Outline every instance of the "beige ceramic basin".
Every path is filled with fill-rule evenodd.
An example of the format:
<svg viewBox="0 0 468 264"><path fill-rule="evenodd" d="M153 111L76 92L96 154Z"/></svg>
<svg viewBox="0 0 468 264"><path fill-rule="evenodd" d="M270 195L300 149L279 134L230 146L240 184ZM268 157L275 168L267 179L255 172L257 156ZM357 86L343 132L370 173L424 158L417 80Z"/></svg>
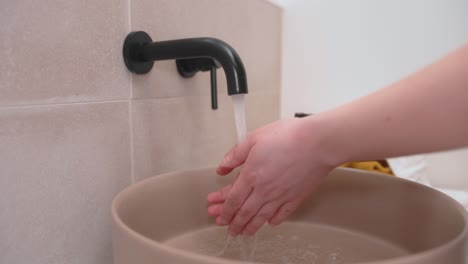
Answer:
<svg viewBox="0 0 468 264"><path fill-rule="evenodd" d="M258 254L263 250L266 257L272 258L274 263L295 263L298 257L310 259L303 263L322 264L354 263L383 264L467 264L467 216L463 208L450 198L441 193L421 185L393 177L347 169L337 169L331 173L319 190L311 196L285 224L274 228L264 226L266 236L257 241ZM215 257L213 253L195 253L184 248L218 247L217 252L224 246L224 238L211 236L215 231L224 235L224 229L214 225L213 220L206 215L205 195L227 184L231 178L215 176L214 169L210 168L164 174L147 179L129 187L116 196L112 204L114 264L195 263L242 263L235 260ZM282 250L288 250L294 256L278 255ZM205 238L197 238L196 233L207 233ZM342 255L337 255L329 250L333 247ZM184 243L171 243L178 239ZM259 261L256 255L250 258Z"/></svg>

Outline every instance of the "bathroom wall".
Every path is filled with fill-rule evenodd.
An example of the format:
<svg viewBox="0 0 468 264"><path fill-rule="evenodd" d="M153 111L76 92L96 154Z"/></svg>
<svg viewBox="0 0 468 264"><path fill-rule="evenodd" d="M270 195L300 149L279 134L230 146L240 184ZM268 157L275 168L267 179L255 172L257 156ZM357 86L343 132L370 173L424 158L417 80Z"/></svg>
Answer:
<svg viewBox="0 0 468 264"><path fill-rule="evenodd" d="M388 0L384 1L364 0L347 1L305 0L277 0L284 6L283 73L282 106L281 115L288 118L295 112L320 112L369 93L395 81L433 61L446 53L468 41L468 1L462 0ZM468 150L462 150L428 155L426 162L428 176L436 186L452 188L468 188L468 162Z"/></svg>
<svg viewBox="0 0 468 264"><path fill-rule="evenodd" d="M250 92L247 96L247 128L252 129L279 118L281 9L265 0L94 0L78 1L46 0L42 1L26 0L22 1L1 1L0 9L0 146L0 263L19 264L27 263L48 264L61 263L112 264L110 236L110 203L116 193L133 182L162 172L197 167L214 166L235 140L234 122L230 98L226 94L226 86L223 73L219 70L219 109L213 112L210 107L209 76L206 72L191 79L182 79L177 73L173 62L158 62L149 75L133 76L127 72L121 57L121 45L127 33L133 30L145 30L156 40L203 36L218 37L231 44L242 57L247 70Z"/></svg>

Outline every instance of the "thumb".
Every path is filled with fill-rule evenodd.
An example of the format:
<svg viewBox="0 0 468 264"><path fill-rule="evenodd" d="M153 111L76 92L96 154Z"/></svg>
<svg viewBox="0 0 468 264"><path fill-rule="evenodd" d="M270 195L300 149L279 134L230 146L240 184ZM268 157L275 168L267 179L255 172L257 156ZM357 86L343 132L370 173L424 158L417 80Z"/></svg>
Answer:
<svg viewBox="0 0 468 264"><path fill-rule="evenodd" d="M253 137L247 137L247 139L239 144L236 145L230 149L221 162L216 171L220 175L225 175L229 173L234 169L239 166L243 164L246 160L250 151L255 144Z"/></svg>

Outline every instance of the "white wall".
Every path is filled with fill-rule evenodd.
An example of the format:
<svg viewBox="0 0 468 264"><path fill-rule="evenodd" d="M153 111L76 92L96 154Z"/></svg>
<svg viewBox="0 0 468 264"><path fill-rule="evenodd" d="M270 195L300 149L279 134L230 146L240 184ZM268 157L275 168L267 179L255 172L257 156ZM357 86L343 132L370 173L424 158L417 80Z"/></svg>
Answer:
<svg viewBox="0 0 468 264"><path fill-rule="evenodd" d="M397 80L440 57L444 54L468 41L468 0L388 0L384 1L366 0L342 1L320 0L282 0L281 4L285 7L284 15L282 117L290 117L295 112L309 112L316 113L343 103L368 93ZM428 173L440 176L434 180L442 184L468 186L468 175L463 178L461 174L468 174L468 150L455 153L430 155ZM445 177L451 178L448 182L440 179L441 169L447 164L452 164L453 172Z"/></svg>

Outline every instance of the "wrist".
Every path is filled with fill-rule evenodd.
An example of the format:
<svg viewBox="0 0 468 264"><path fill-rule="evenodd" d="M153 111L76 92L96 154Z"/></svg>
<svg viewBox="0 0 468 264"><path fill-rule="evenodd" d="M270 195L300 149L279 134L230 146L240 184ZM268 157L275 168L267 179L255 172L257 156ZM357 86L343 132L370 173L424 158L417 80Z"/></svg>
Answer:
<svg viewBox="0 0 468 264"><path fill-rule="evenodd" d="M351 160L349 153L346 149L346 145L343 141L344 139L340 133L342 128L338 127L329 119L322 115L318 114L303 119L303 128L302 130L307 138L305 141L307 152L314 158L318 158L326 165L334 168Z"/></svg>

